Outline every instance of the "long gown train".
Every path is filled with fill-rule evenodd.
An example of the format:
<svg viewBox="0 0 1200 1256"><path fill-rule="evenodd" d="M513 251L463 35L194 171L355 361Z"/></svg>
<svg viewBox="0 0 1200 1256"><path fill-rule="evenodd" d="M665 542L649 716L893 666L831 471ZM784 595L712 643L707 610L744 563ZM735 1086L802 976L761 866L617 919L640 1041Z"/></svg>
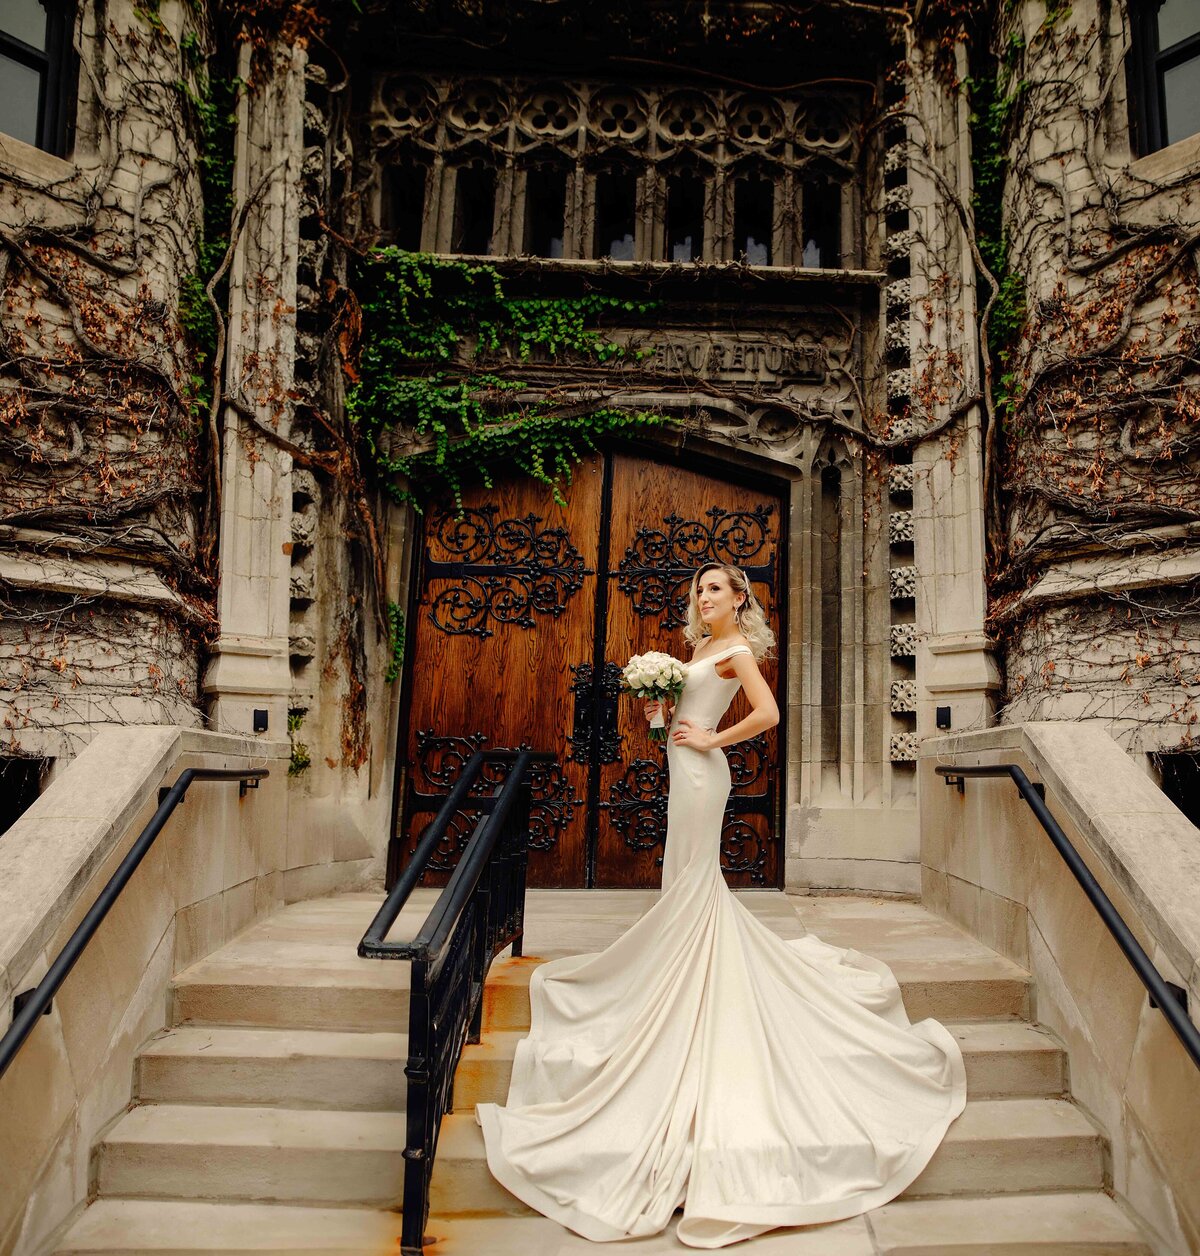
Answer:
<svg viewBox="0 0 1200 1256"><path fill-rule="evenodd" d="M719 838L731 780L725 754L668 743L670 785L662 893L651 909L604 951L546 961L530 975L530 1033L517 1044L507 1104L477 1104L491 1172L511 1193L587 1239L609 1241L658 1233L682 1205L677 1238L693 1248L718 1248L776 1227L825 1222L856 1215L893 1199L916 1178L965 1104L965 1071L957 1041L934 1019L911 1025L889 967L856 951L829 946L812 935L785 941L760 922L728 888L719 869ZM712 664L748 647L739 645L687 665L687 681L675 714L715 729L740 684L720 677Z"/></svg>

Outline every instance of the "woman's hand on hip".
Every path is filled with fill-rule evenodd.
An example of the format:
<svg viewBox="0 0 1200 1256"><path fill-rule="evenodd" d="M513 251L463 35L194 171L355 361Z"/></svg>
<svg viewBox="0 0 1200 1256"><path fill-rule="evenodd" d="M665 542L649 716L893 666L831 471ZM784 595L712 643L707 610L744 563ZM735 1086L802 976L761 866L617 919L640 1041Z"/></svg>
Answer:
<svg viewBox="0 0 1200 1256"><path fill-rule="evenodd" d="M701 725L694 720L685 717L680 719L672 733L672 739L675 744L688 746L698 751L705 751L714 748L716 739L714 732Z"/></svg>

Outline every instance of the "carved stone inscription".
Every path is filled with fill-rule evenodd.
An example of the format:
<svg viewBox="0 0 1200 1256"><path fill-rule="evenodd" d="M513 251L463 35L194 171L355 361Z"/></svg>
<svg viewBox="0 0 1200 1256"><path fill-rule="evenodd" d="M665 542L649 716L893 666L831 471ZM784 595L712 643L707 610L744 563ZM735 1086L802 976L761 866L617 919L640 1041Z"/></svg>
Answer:
<svg viewBox="0 0 1200 1256"><path fill-rule="evenodd" d="M606 368L610 381L621 380L630 386L653 381L687 385L689 381L718 383L802 395L823 395L832 403L848 398L855 391L851 382L860 370L855 338L847 335L845 321L810 319L805 327L791 332L738 332L699 325L691 329L606 328L605 336L625 350L624 356L608 361ZM554 381L556 388L575 367L591 367L591 362L567 349L536 346L522 362L531 383ZM510 359L508 349L482 349L477 343L463 341L458 358L464 366L497 365Z"/></svg>
<svg viewBox="0 0 1200 1256"><path fill-rule="evenodd" d="M808 425L834 417L846 424L863 422L862 340L860 314L849 307L822 313L812 309L787 311L769 326L732 325L727 311L676 304L670 310L671 326L604 328L603 336L626 352L607 359L599 373L594 362L561 348L552 353L540 345L519 362L507 346L480 352L477 344L463 341L458 352L463 369L515 369L531 395L552 389L560 404L577 392L581 399L609 398L614 405L685 407L696 413L706 430L731 443L756 445L784 462L796 456L807 439ZM696 317L693 326L685 323L690 313Z"/></svg>
<svg viewBox="0 0 1200 1256"><path fill-rule="evenodd" d="M651 352L641 362L645 368L656 373L687 374L706 379L767 383L776 386L794 382L824 384L828 375L826 355L819 346L809 343L790 343L760 339L671 336L646 346Z"/></svg>

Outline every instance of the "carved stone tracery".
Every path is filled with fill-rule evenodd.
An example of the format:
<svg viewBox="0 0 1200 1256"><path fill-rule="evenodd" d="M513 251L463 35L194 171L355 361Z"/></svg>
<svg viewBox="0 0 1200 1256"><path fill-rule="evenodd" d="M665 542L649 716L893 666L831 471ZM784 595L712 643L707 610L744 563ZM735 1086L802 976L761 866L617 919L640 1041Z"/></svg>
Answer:
<svg viewBox="0 0 1200 1256"><path fill-rule="evenodd" d="M497 174L492 254L521 255L529 242L522 223L523 187L534 146L557 145L569 173L566 212L567 257L593 257L596 182L616 169L636 176L639 188L633 260L666 260L664 237L668 182L682 174L703 182L709 238L691 261L732 260L740 256L735 238L735 184L764 182L773 186L773 238L769 262L755 264L805 265L800 185L811 171L852 189L845 208L856 219L864 101L853 92L799 91L772 96L707 86L671 87L562 82L519 78L458 80L405 73L378 77L368 120L379 166L417 163L437 176L426 179L422 239L402 241L404 246L451 253L459 151L472 145L471 163L491 166ZM859 266L857 243L841 264ZM445 172L436 171L436 156L446 159Z"/></svg>

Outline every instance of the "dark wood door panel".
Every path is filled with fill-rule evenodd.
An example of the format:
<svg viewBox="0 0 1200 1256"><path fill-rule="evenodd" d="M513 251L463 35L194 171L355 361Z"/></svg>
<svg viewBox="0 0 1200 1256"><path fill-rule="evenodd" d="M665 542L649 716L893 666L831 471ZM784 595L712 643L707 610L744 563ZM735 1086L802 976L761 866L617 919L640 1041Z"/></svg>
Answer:
<svg viewBox="0 0 1200 1256"><path fill-rule="evenodd" d="M781 499L770 493L750 490L696 471L617 453L612 470L605 657L622 667L630 655L657 648L687 660L692 654L682 635L691 576L704 560L730 562L743 568L771 617L781 583ZM665 750L649 741L640 703L626 696L619 705L620 760L600 767L595 884L603 886L657 886L661 881L668 778ZM778 885L781 865L778 849L778 736L774 728L764 736L727 750L734 783L722 837L722 864L731 886ZM723 724L737 723L751 708L740 690ZM776 693L779 676L776 660L762 662L763 675Z"/></svg>
<svg viewBox="0 0 1200 1256"><path fill-rule="evenodd" d="M525 478L464 493L465 517L433 513L427 518L418 583L414 660L407 742L408 785L402 837L406 858L475 746L514 748L523 744L557 753L557 763L535 779L529 877L534 886L575 886L584 884L587 767L567 759L574 701L569 682L571 664L592 660L602 466L597 454L577 466L566 509L556 504L545 486ZM476 813L464 813L454 825L430 882L443 881L469 835Z"/></svg>

